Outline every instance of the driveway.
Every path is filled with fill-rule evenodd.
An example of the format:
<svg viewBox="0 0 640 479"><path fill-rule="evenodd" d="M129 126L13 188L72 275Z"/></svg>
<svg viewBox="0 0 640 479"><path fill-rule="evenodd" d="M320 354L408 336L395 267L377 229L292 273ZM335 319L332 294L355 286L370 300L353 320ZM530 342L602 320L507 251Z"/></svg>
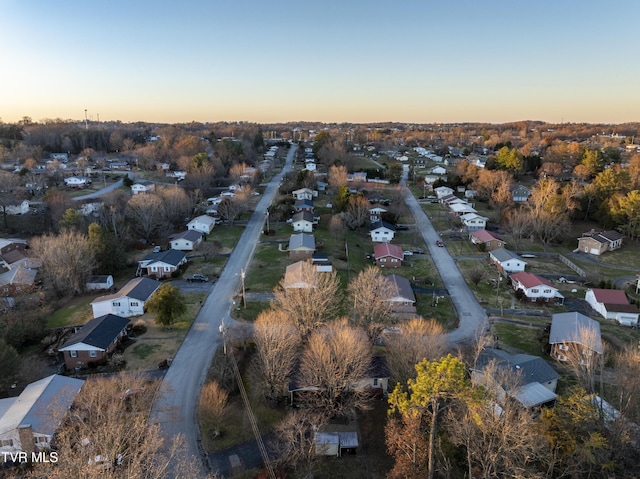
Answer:
<svg viewBox="0 0 640 479"><path fill-rule="evenodd" d="M282 176L290 170L295 155L296 145L292 145L282 172L274 177L265 191L252 216L217 281L210 290L209 294L176 355L160 387L151 412L151 422L159 424L165 440L165 447L169 447L172 440L179 435L184 436L186 449L184 459L201 464L200 460L204 455L201 445L196 414L199 395L215 352L221 343L220 327L223 319L226 325L233 323L229 313L233 305L233 297L240 290L241 271L246 270L252 258L266 219L266 210L273 200ZM207 468L203 465L203 477Z"/></svg>

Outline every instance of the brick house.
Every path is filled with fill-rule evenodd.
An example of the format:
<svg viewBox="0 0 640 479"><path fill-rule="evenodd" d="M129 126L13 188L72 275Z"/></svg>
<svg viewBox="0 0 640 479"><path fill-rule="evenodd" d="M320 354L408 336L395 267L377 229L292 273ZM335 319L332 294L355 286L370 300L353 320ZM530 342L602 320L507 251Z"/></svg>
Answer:
<svg viewBox="0 0 640 479"><path fill-rule="evenodd" d="M404 258L403 250L400 246L388 243L379 243L374 246L374 258L378 267L397 268L402 266L402 262Z"/></svg>

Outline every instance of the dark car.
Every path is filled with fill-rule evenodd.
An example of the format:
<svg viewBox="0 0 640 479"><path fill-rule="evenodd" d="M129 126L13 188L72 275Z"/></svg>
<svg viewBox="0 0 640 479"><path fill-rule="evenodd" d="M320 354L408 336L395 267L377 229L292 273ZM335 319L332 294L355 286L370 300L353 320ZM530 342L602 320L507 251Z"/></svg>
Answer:
<svg viewBox="0 0 640 479"><path fill-rule="evenodd" d="M444 243L442 241L438 240L437 239L436 244L439 247L444 247Z"/></svg>
<svg viewBox="0 0 640 479"><path fill-rule="evenodd" d="M210 279L206 276L201 274L194 274L186 279L189 282L208 282L209 280Z"/></svg>
<svg viewBox="0 0 640 479"><path fill-rule="evenodd" d="M424 254L424 250L421 248L414 248L412 251L413 254Z"/></svg>

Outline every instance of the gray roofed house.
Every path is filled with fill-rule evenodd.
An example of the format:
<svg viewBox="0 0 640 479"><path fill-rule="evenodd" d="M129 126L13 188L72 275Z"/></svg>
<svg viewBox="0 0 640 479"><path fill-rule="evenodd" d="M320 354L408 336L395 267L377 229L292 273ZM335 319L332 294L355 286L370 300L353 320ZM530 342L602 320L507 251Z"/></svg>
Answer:
<svg viewBox="0 0 640 479"><path fill-rule="evenodd" d="M288 250L291 257L311 257L316 249L315 237L312 235L301 233L297 234L292 234L290 238Z"/></svg>
<svg viewBox="0 0 640 479"><path fill-rule="evenodd" d="M296 212L307 211L313 213L314 210L313 201L309 199L298 199L294 204L294 208Z"/></svg>
<svg viewBox="0 0 640 479"><path fill-rule="evenodd" d="M581 349L582 354L590 350L594 354L603 354L603 349L599 322L580 313L575 312L552 314L552 320L549 339L549 343L551 346L551 356L560 361L566 361L569 353L574 349Z"/></svg>
<svg viewBox="0 0 640 479"><path fill-rule="evenodd" d="M113 276L111 275L91 275L86 278L85 289L89 291L102 290L107 290L113 287L114 283Z"/></svg>
<svg viewBox="0 0 640 479"><path fill-rule="evenodd" d="M187 251L191 251L197 248L197 247L202 241L203 233L199 231L195 230L187 230L182 232L174 234L169 236L169 240L170 248L176 250Z"/></svg>
<svg viewBox="0 0 640 479"><path fill-rule="evenodd" d="M535 407L554 401L557 397L555 392L560 375L541 357L524 354L518 354L512 355L504 351L490 348L485 348L479 355L476 365L472 368L472 382L497 387L498 399L502 399L505 394L515 399L526 407ZM485 377L486 368L493 362L497 366L498 371L503 370L510 371L518 381L514 384L496 384L496 378Z"/></svg>
<svg viewBox="0 0 640 479"><path fill-rule="evenodd" d="M161 285L159 281L144 277L140 277L131 280L117 292L114 294L102 296L95 299L91 304L95 318L107 314L114 314L125 317L140 315L144 313L144 304Z"/></svg>
<svg viewBox="0 0 640 479"><path fill-rule="evenodd" d="M185 252L174 249L170 249L161 252L148 254L138 261L137 276L147 276L159 279L170 277L178 270L180 266L187 263L187 257Z"/></svg>
<svg viewBox="0 0 640 479"><path fill-rule="evenodd" d="M489 254L491 260L502 273L512 273L524 271L527 263L518 255L504 248L498 248L493 250Z"/></svg>
<svg viewBox="0 0 640 479"><path fill-rule="evenodd" d="M292 218L292 224L294 231L299 232L312 232L314 223L315 223L313 214L309 211L301 211L294 214Z"/></svg>
<svg viewBox="0 0 640 479"><path fill-rule="evenodd" d="M18 397L14 398L8 408L9 401L3 401L3 409L7 409L0 418L0 452L16 452L20 451L31 452L49 448L51 439L72 404L84 381L59 375L52 375L28 385Z"/></svg>
<svg viewBox="0 0 640 479"><path fill-rule="evenodd" d="M391 311L397 313L416 313L415 303L416 301L414 292L408 279L398 275L393 274L384 277L389 281L392 291L391 296L385 300L388 301L392 304Z"/></svg>
<svg viewBox="0 0 640 479"><path fill-rule="evenodd" d="M126 328L129 323L128 319L112 314L108 314L89 321L67 340L58 350L62 352L68 369L85 368L91 363L97 364L106 361L108 357L115 349L122 338L126 336Z"/></svg>

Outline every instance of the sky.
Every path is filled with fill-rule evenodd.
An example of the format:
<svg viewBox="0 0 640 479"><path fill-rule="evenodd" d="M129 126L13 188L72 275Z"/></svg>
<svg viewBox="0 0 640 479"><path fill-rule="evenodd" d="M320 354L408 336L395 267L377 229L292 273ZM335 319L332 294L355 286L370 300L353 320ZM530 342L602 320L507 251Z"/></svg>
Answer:
<svg viewBox="0 0 640 479"><path fill-rule="evenodd" d="M13 123L27 116L36 121L59 119L89 120L163 123L245 121L264 123L304 121L368 123L373 122L445 123L460 122L501 123L522 120L561 122L620 123L640 120L640 2L636 0L599 1L589 0L385 0L225 0L0 0L0 120Z"/></svg>

